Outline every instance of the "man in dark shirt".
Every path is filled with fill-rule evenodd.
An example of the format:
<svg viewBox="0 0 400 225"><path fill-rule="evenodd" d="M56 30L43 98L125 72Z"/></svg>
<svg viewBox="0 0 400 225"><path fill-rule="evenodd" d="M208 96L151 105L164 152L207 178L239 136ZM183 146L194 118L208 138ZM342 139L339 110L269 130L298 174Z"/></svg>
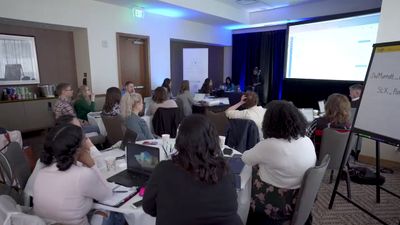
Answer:
<svg viewBox="0 0 400 225"><path fill-rule="evenodd" d="M349 90L350 94L349 95L351 99L351 108L358 108L360 103L360 97L363 89L363 85L361 84L355 84L351 86L350 85Z"/></svg>

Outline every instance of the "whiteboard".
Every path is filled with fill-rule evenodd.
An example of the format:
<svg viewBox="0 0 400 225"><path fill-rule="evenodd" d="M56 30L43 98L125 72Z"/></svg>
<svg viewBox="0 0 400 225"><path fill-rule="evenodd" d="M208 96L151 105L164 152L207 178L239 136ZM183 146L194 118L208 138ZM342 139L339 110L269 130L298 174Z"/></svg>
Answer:
<svg viewBox="0 0 400 225"><path fill-rule="evenodd" d="M400 142L400 62L400 42L395 43L377 44L374 50L367 74L365 85L360 104L355 120L354 126L354 130L363 132L369 135L373 138L381 139L387 141L396 143Z"/></svg>
<svg viewBox="0 0 400 225"><path fill-rule="evenodd" d="M190 86L190 91L193 93L198 92L202 85L205 79L208 78L208 48L183 48L183 80L189 80Z"/></svg>

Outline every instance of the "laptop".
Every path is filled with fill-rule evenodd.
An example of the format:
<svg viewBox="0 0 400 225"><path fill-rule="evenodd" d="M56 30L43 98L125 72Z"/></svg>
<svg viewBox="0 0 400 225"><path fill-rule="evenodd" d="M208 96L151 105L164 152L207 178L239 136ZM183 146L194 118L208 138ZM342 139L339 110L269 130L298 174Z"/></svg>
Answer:
<svg viewBox="0 0 400 225"><path fill-rule="evenodd" d="M152 172L160 160L159 157L159 148L150 146L136 144L134 143L128 143L127 146L126 156L127 158L127 169L107 179L107 181L116 183L126 187L134 187L132 186L140 187L144 186L148 180Z"/></svg>
<svg viewBox="0 0 400 225"><path fill-rule="evenodd" d="M205 94L200 93L196 93L193 98L193 100L197 102L201 101L205 99Z"/></svg>
<svg viewBox="0 0 400 225"><path fill-rule="evenodd" d="M319 101L318 100L319 111L321 115L325 114L325 104L323 100Z"/></svg>
<svg viewBox="0 0 400 225"><path fill-rule="evenodd" d="M304 116L307 122L309 122L309 123L313 121L314 119L313 112L313 108L302 108L298 110L300 110L300 111Z"/></svg>

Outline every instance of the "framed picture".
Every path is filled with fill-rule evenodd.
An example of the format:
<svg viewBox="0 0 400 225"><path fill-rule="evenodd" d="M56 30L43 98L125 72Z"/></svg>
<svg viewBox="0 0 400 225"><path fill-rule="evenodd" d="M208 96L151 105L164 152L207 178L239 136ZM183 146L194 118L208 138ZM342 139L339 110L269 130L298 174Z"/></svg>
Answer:
<svg viewBox="0 0 400 225"><path fill-rule="evenodd" d="M34 37L0 34L0 85L8 85L31 84L35 84L40 83L36 50Z"/></svg>

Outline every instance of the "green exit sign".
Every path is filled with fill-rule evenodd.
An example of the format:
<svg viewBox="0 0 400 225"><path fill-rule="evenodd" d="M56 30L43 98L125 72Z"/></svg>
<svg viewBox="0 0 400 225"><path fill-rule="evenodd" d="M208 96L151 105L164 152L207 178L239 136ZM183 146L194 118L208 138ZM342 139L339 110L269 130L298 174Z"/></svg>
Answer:
<svg viewBox="0 0 400 225"><path fill-rule="evenodd" d="M143 18L144 16L144 10L141 8L134 8L132 9L133 15L134 17L139 18Z"/></svg>

